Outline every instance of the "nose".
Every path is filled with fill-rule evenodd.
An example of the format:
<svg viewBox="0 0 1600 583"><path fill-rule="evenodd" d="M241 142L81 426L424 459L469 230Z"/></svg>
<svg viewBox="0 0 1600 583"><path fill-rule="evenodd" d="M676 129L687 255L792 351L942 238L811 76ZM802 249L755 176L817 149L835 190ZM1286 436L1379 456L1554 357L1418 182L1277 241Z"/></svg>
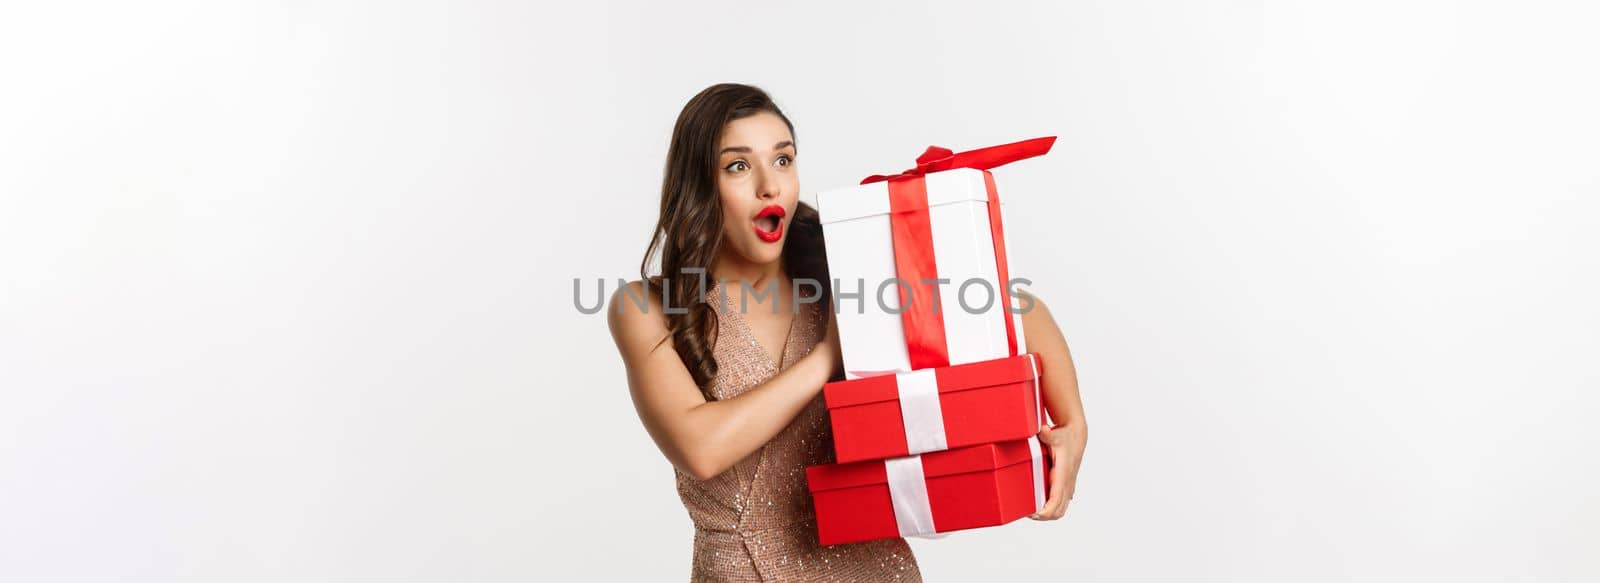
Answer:
<svg viewBox="0 0 1600 583"><path fill-rule="evenodd" d="M779 182L772 169L762 169L758 175L757 194L759 199L766 200L776 199L779 194Z"/></svg>

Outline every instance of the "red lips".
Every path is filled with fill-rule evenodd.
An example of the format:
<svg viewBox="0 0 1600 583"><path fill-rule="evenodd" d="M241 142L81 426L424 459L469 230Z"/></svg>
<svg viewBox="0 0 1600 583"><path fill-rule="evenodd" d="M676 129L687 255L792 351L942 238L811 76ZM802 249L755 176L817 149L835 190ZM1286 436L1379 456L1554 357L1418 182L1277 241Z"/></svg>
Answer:
<svg viewBox="0 0 1600 583"><path fill-rule="evenodd" d="M772 243L782 239L783 219L786 215L784 207L777 205L767 205L753 219L754 228L757 236L765 242Z"/></svg>

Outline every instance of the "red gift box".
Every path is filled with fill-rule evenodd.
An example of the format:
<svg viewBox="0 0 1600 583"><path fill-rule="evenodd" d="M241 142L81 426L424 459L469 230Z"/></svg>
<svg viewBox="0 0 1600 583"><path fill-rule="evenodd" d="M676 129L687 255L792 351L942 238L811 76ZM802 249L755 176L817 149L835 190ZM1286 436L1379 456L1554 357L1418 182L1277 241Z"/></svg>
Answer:
<svg viewBox="0 0 1600 583"><path fill-rule="evenodd" d="M814 500L820 544L827 545L944 532L1005 524L1035 512L1043 505L1046 489L1046 460L1037 440L1032 438L883 460L807 467L807 481Z"/></svg>
<svg viewBox="0 0 1600 583"><path fill-rule="evenodd" d="M1043 420L1038 391L1039 360L1031 353L1012 357L904 373L828 383L824 387L824 399L829 412L837 461L841 463L905 456L986 443L1022 439L1037 435Z"/></svg>

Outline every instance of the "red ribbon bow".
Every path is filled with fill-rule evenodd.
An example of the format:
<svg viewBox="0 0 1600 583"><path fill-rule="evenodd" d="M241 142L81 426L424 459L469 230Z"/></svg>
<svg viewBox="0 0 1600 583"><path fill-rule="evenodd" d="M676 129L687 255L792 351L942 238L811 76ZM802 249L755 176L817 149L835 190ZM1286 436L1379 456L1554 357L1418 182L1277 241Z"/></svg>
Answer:
<svg viewBox="0 0 1600 583"><path fill-rule="evenodd" d="M1043 137L956 153L949 149L937 146L930 146L916 160L917 166L895 175L872 175L862 180L861 184L920 176L930 173L959 168L968 168L987 170L1012 162L1042 155L1049 151L1055 140L1055 136Z"/></svg>

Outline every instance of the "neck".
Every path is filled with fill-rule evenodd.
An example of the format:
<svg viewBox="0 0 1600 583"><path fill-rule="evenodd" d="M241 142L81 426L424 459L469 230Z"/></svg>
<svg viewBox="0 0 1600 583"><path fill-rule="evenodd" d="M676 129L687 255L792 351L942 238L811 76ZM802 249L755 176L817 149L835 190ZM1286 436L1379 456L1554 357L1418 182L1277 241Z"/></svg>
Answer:
<svg viewBox="0 0 1600 583"><path fill-rule="evenodd" d="M731 285L742 285L760 289L775 283L782 285L786 279L783 259L767 263L753 263L736 254L726 251L720 254L709 271L710 278L727 282Z"/></svg>

